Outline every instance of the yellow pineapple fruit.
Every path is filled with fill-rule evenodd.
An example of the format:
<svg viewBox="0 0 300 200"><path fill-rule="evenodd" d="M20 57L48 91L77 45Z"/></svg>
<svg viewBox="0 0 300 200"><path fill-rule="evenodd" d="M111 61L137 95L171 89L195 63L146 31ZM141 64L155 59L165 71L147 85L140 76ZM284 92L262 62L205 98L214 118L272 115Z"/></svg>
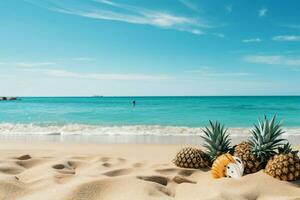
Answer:
<svg viewBox="0 0 300 200"><path fill-rule="evenodd" d="M265 172L269 175L280 180L287 181L294 181L300 178L300 159L298 155L297 156L298 151L292 151L291 145L288 143L283 146L284 147L279 149L279 153L272 157L268 162L266 166Z"/></svg>
<svg viewBox="0 0 300 200"><path fill-rule="evenodd" d="M234 152L234 156L238 157L243 161L244 167L244 173L247 174L254 173L260 170L265 168L268 160L275 155L278 148L284 140L280 138L284 132L282 128L281 123L277 123L275 116L269 121L265 115L264 120L259 120L258 125L255 125L254 129L251 132L251 136L247 142L242 142L236 146Z"/></svg>
<svg viewBox="0 0 300 200"><path fill-rule="evenodd" d="M213 161L220 155L227 153L231 150L229 135L223 125L218 122L214 123L210 121L208 127L203 128L204 135L200 137L204 140L204 146L206 149L206 153L199 149L189 147L185 148L178 152L174 160L174 164L180 167L189 168L203 168L210 167Z"/></svg>
<svg viewBox="0 0 300 200"><path fill-rule="evenodd" d="M196 168L194 169L204 168L208 167L210 165L209 162L208 156L201 150L196 148L188 147L181 149L177 154L174 160L173 161L176 166L184 168Z"/></svg>
<svg viewBox="0 0 300 200"><path fill-rule="evenodd" d="M250 143L246 141L242 142L235 147L234 156L239 157L242 161L244 165L244 173L247 174L254 173L262 169L263 169L263 163L259 161L259 159L254 155L252 151L252 147Z"/></svg>

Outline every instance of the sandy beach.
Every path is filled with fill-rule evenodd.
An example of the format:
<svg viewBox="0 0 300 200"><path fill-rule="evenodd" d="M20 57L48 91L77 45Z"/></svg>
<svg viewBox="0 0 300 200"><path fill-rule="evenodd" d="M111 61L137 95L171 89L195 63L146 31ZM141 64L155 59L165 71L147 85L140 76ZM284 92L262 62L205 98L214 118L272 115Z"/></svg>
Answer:
<svg viewBox="0 0 300 200"><path fill-rule="evenodd" d="M171 162L178 150L183 147L182 145L126 144L121 145L103 144L78 144L39 142L23 144L19 142L1 142L0 147L0 200L7 200L101 200L123 200L174 199L186 200L221 199L256 199L263 200L270 199L293 200L300 199L300 182L286 182L277 180L267 175L262 171L236 179L225 178L217 180L212 179L208 170L185 169L176 167Z"/></svg>

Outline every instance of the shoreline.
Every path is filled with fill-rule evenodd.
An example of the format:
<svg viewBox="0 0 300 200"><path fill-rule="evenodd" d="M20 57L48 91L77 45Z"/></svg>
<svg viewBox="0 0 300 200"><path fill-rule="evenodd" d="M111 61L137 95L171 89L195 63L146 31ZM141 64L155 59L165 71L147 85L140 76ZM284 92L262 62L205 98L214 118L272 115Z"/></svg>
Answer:
<svg viewBox="0 0 300 200"><path fill-rule="evenodd" d="M32 134L0 134L0 142L18 142L29 143L38 142L61 143L88 144L152 144L189 145L202 145L203 141L199 135L75 135L54 135ZM300 135L284 135L282 138L289 140L292 145L300 145ZM238 143L248 139L248 134L243 136L231 136L232 143Z"/></svg>
<svg viewBox="0 0 300 200"><path fill-rule="evenodd" d="M206 127L196 127L168 125L110 125L112 126L104 125L74 124L63 124L59 125L51 124L42 124L30 123L26 124L20 123L12 124L14 123L0 123L0 135L3 134L26 135L24 134L31 135L134 135L134 136L138 135L171 136L199 136L203 134L202 130ZM244 136L248 136L253 127L226 127L231 136L236 137ZM295 136L300 136L300 127L295 126L287 127L286 126L282 129L286 132L282 135Z"/></svg>

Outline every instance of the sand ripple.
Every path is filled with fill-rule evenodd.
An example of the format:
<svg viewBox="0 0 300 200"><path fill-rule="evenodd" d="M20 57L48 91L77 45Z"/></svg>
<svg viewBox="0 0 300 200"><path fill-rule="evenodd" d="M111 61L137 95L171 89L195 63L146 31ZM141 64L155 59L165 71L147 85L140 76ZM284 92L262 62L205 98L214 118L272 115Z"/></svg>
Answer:
<svg viewBox="0 0 300 200"><path fill-rule="evenodd" d="M238 180L228 179L213 180L208 170L184 169L178 168L172 165L171 161L173 156L180 147L173 146L169 148L162 145L151 148L160 151L163 159L150 158L149 147L138 146L127 148L122 146L109 150L109 144L105 147L99 147L99 154L95 153L86 153L82 156L77 153L65 153L61 152L52 155L46 156L38 151L33 154L27 154L24 149L24 154L12 153L8 157L1 153L0 164L0 200L7 200L124 200L197 200L219 200L236 199L240 200L293 199L293 200L300 199L300 182L289 183L276 180L262 172L245 176ZM114 154L106 153L113 150Z"/></svg>

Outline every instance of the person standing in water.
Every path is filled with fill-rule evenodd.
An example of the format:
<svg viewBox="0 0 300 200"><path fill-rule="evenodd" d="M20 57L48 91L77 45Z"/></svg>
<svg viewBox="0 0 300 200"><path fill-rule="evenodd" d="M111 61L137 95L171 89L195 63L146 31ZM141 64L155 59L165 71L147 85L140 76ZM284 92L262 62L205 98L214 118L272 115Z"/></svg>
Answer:
<svg viewBox="0 0 300 200"><path fill-rule="evenodd" d="M136 101L134 100L132 102L134 108L136 105Z"/></svg>

